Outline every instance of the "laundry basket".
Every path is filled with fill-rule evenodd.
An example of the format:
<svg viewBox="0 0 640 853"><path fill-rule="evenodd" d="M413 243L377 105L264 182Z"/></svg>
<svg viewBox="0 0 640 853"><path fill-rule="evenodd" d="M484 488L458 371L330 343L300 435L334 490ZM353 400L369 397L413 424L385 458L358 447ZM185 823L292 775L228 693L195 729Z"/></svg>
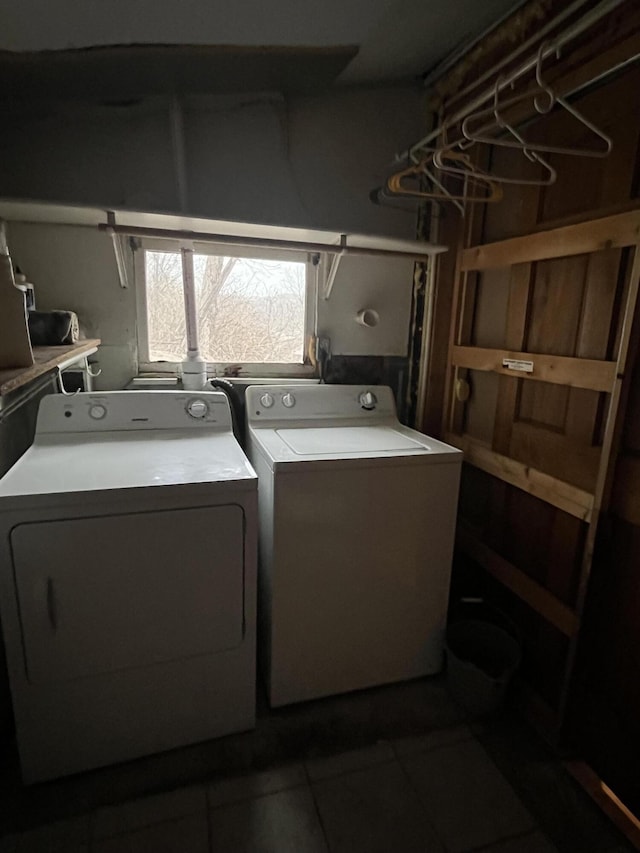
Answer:
<svg viewBox="0 0 640 853"><path fill-rule="evenodd" d="M502 705L510 679L521 663L521 646L515 635L491 621L478 618L466 618L455 621L446 631L447 684L453 698L474 715L485 715L495 711Z"/></svg>

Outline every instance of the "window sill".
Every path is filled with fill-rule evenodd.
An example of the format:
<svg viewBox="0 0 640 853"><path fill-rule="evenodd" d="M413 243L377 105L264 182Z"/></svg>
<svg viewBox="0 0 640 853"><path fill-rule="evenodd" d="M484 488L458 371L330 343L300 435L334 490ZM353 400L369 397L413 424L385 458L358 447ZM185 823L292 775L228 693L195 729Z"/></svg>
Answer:
<svg viewBox="0 0 640 853"><path fill-rule="evenodd" d="M173 375L142 372L133 378L127 386L127 390L182 390L182 384L179 376ZM306 377L264 376L214 377L209 377L224 379L239 387L247 387L251 385L304 384L319 384L320 379L311 374Z"/></svg>

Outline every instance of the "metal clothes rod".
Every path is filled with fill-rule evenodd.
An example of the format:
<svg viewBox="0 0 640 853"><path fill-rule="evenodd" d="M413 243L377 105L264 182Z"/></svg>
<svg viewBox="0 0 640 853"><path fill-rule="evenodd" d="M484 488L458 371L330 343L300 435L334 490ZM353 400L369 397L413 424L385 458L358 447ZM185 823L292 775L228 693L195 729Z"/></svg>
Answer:
<svg viewBox="0 0 640 853"><path fill-rule="evenodd" d="M563 47L595 24L603 17L614 10L627 0L603 0L558 36L550 41L549 47L545 49L542 55L543 59L555 55L556 50ZM405 161L438 137L443 130L456 124L463 119L471 112L477 109L494 96L496 86L493 86L474 98L445 121L442 125L401 154L397 155L397 161ZM536 68L538 60L538 54L534 54L518 66L518 67L499 84L498 92L508 88L518 79Z"/></svg>
<svg viewBox="0 0 640 853"><path fill-rule="evenodd" d="M572 4L558 14L525 42L520 45L507 56L470 83L463 90L457 91L448 98L448 103L459 101L477 89L484 83L499 73L501 67L508 65L537 44L542 42L552 30L558 27L568 18L582 7L589 0L576 0ZM437 69L424 80L425 88L445 74L451 66L441 70ZM460 53L457 61L462 60L468 51Z"/></svg>
<svg viewBox="0 0 640 853"><path fill-rule="evenodd" d="M112 230L117 234L140 237L168 239L192 242L211 243L249 248L256 247L336 254L382 257L392 257L408 259L421 260L428 256L446 251L448 247L429 244L424 244L424 248L420 250L420 244L416 244L416 251L389 250L352 246L340 244L329 244L288 240L284 239L236 237L229 235L220 235L207 233L177 230L166 230L135 226L120 226L106 223L98 226L99 230L108 232Z"/></svg>

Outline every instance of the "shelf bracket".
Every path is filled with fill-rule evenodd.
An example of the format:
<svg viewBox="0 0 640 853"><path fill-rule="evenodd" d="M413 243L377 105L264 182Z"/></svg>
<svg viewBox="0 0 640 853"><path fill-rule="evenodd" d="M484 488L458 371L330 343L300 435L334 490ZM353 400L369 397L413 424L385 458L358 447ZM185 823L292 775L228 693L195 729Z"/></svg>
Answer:
<svg viewBox="0 0 640 853"><path fill-rule="evenodd" d="M108 224L106 230L112 240L113 247L116 263L119 281L121 288L128 289L129 285L126 262L119 234L115 230L116 221L114 211L107 211L107 218Z"/></svg>
<svg viewBox="0 0 640 853"><path fill-rule="evenodd" d="M347 234L340 234L340 250L332 254L331 262L326 277L323 290L323 298L325 301L330 298L341 261L345 254L347 246Z"/></svg>

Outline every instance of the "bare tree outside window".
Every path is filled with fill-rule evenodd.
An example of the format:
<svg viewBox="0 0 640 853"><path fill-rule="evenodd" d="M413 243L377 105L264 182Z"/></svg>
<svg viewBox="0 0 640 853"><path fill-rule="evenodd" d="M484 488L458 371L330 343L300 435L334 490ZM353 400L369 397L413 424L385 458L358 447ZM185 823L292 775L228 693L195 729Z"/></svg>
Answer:
<svg viewBox="0 0 640 853"><path fill-rule="evenodd" d="M145 251L145 265L149 352L150 361L160 361L179 362L184 359L187 348L183 290L182 289L182 265L180 253L168 252Z"/></svg>
<svg viewBox="0 0 640 853"><path fill-rule="evenodd" d="M305 320L305 263L299 262L195 254L194 266L200 348L203 357L207 362L258 363L303 363L304 354ZM148 323L150 360L181 361L186 351L186 343L182 283L181 258L179 254L147 251L146 255Z"/></svg>

